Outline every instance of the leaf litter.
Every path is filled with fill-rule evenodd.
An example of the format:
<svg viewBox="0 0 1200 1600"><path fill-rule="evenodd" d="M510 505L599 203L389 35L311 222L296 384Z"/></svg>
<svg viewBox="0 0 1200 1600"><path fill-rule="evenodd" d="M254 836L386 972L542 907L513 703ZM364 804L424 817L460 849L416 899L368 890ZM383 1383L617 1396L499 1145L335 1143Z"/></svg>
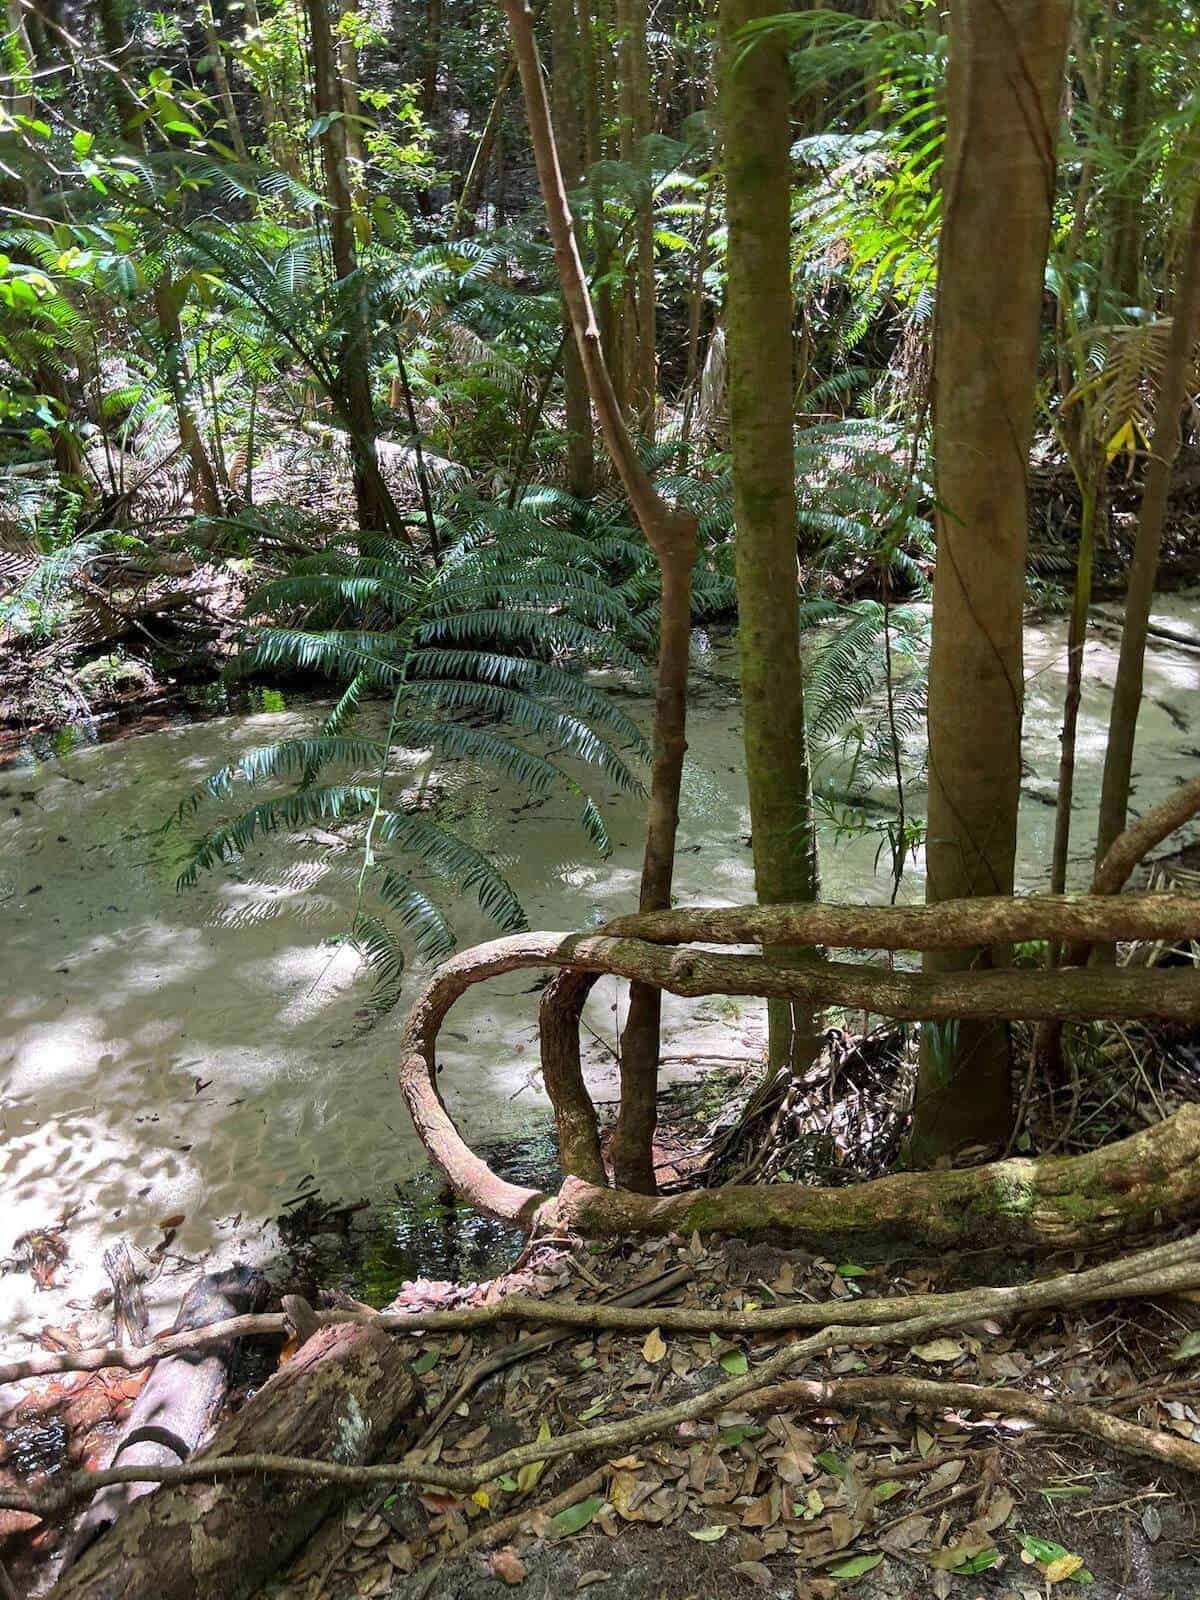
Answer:
<svg viewBox="0 0 1200 1600"><path fill-rule="evenodd" d="M570 1456L528 1465L473 1497L400 1491L386 1509L360 1501L342 1524L353 1531L342 1549L327 1528L270 1594L281 1600L490 1595L504 1589L656 1600L761 1591L811 1600L894 1600L961 1595L963 1600L1133 1596L1126 1580L1131 1559L1171 1571L1162 1592L1200 1593L1200 1573L1170 1475L1108 1456L1094 1443L1043 1436L1022 1418L946 1411L934 1415L902 1403L853 1410L717 1411L618 1456ZM1198 1353L1182 1357L1178 1314L1157 1303L1126 1302L1027 1315L1015 1326L988 1319L910 1349L882 1346L853 1352L856 1372L951 1376L956 1381L1020 1386L1049 1398L1088 1399L1126 1417L1200 1439ZM726 1338L654 1328L648 1335L605 1330L581 1339L575 1329L509 1366L465 1398L421 1450L428 1463L474 1463L512 1445L634 1415L750 1371L785 1335ZM797 1299L836 1300L857 1286L858 1265L728 1240L709 1249L697 1237L654 1247L592 1246L578 1271L570 1254L544 1254L532 1279L538 1292L590 1300L684 1263L693 1275L673 1303L736 1310ZM522 1336L504 1327L409 1342L431 1417L481 1356ZM903 1295L963 1286L965 1264L942 1261L872 1269L872 1293ZM832 1351L801 1374L815 1378L844 1371L844 1352ZM1198 1377L1190 1395L1180 1394L1181 1369ZM500 1281L477 1292L490 1298L514 1286Z"/></svg>

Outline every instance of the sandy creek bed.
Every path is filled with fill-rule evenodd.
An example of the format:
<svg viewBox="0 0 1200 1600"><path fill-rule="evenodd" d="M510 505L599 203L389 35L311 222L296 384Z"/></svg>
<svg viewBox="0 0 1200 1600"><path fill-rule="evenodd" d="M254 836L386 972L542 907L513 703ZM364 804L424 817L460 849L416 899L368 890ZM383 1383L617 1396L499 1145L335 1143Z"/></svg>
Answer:
<svg viewBox="0 0 1200 1600"><path fill-rule="evenodd" d="M269 1258L275 1243L267 1222L305 1181L326 1196L387 1198L392 1184L424 1166L391 1073L398 1012L364 1035L354 1020L366 994L350 954L322 941L344 926L345 891L333 898L322 844L295 849L275 840L181 896L174 886L182 840L153 832L186 788L236 752L310 727L315 708L302 702L292 710L188 723L43 759L32 751L0 773L0 896L5 926L0 1041L0 1259L21 1235L77 1205L54 1289L39 1290L25 1270L0 1275L0 1333L11 1336L76 1321L105 1281L101 1251L120 1237L150 1249L167 1215L184 1213L172 1250L188 1258L156 1283L152 1298L165 1312L199 1256ZM432 769L415 764L412 781L438 783L444 815L503 862L535 928L567 929L597 923L634 905L640 854L640 806L607 796L614 856L599 860L560 801L533 803L471 768ZM748 900L752 884L733 653L724 645L704 650L691 724L677 883L680 902ZM517 973L463 1000L450 1019L442 1053L448 1101L468 1136L483 1143L544 1126L546 1104L536 1073L536 975ZM1200 748L1200 652L1156 641L1149 661L1134 803L1143 808L1193 770ZM1031 626L1027 653L1026 782L1019 875L1027 888L1043 884L1052 827L1062 685L1062 625ZM764 1032L757 1003L667 1001L667 1054L756 1055ZM1082 864L1090 848L1117 634L1106 628L1087 653L1075 843ZM820 850L825 898L869 900L887 897L887 864L876 864L877 838L827 839ZM595 1095L610 1099L616 1082L610 1055L593 1039L585 1052ZM597 1034L613 1039L615 984L604 981L587 1015ZM1200 635L1196 598L1165 600L1155 618ZM455 920L463 946L489 933L467 906ZM919 861L906 878L906 896L920 894Z"/></svg>

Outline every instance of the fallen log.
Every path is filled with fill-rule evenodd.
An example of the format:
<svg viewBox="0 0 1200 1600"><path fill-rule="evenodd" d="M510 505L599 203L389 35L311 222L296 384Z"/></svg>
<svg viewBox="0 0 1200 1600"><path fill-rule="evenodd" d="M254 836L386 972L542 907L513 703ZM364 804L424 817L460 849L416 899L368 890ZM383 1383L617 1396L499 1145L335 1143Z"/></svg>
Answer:
<svg viewBox="0 0 1200 1600"><path fill-rule="evenodd" d="M179 1354L159 1361L137 1398L111 1458L110 1465L157 1466L185 1460L197 1449L211 1428L224 1402L235 1343L230 1339L199 1351ZM260 1309L267 1299L268 1285L260 1273L241 1266L201 1276L189 1290L169 1333L173 1335L199 1330ZM106 1486L93 1500L68 1546L65 1563L68 1567L115 1522L133 1501L154 1488L152 1480Z"/></svg>
<svg viewBox="0 0 1200 1600"><path fill-rule="evenodd" d="M299 1547L329 1510L338 1493L337 1485L318 1486L297 1477L280 1481L257 1473L234 1480L203 1476L207 1464L278 1448L329 1455L345 1468L369 1463L417 1406L418 1390L396 1345L378 1328L348 1324L320 1330L235 1416L221 1425L210 1449L189 1463L151 1469L160 1480L177 1470L192 1474L192 1481L174 1483L136 1501L124 1516L89 1548L51 1593L57 1600L245 1600Z"/></svg>

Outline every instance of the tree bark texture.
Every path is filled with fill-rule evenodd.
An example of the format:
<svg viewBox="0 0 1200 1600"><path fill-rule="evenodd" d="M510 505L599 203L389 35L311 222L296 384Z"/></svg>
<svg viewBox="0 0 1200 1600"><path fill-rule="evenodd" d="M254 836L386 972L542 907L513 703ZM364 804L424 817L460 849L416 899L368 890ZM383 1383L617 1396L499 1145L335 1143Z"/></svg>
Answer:
<svg viewBox="0 0 1200 1600"><path fill-rule="evenodd" d="M245 1600L293 1553L329 1511L339 1493L307 1481L255 1476L166 1487L139 1499L109 1532L94 1544L53 1590L53 1600ZM417 1388L396 1345L379 1328L344 1324L323 1328L232 1418L221 1426L206 1457L284 1451L358 1465L371 1461L417 1404Z"/></svg>
<svg viewBox="0 0 1200 1600"><path fill-rule="evenodd" d="M1173 466L1180 447L1182 413L1188 397L1188 385L1200 322L1200 189L1198 185L1188 228L1181 274L1175 298L1169 344L1159 389L1155 422L1126 597L1124 623L1112 703L1102 783L1096 855L1099 863L1125 826L1138 714L1142 698L1145 648Z"/></svg>
<svg viewBox="0 0 1200 1600"><path fill-rule="evenodd" d="M730 441L733 474L741 695L756 891L760 903L803 902L816 898L817 881L798 626L796 501L793 432L793 305L791 259L790 67L784 38L769 35L743 55L733 41L744 25L775 13L775 0L722 0L720 11L723 69L720 100L726 184L727 248L726 326ZM813 1014L777 1001L769 1008L769 1059L772 1070L805 1063L815 1048ZM796 961L803 953L773 946L763 952L774 961Z"/></svg>
<svg viewBox="0 0 1200 1600"><path fill-rule="evenodd" d="M637 452L621 412L603 351L567 197L529 9L523 0L502 0L515 50L536 164L561 286L601 434L640 527L657 560L661 576L660 636L656 680L651 783L639 905L644 911L670 905L680 787L686 744L686 696L691 618L691 577L696 551L696 519L671 507L658 493ZM622 1050L622 1113L614 1133L613 1157L620 1181L645 1190L653 1189L652 1143L656 1092L660 1000L658 994L637 983L632 988Z"/></svg>
<svg viewBox="0 0 1200 1600"><path fill-rule="evenodd" d="M951 7L948 112L936 332L935 447L938 474L937 545L929 692L929 799L926 853L928 900L1011 892L1014 877L1023 695L1022 635L1027 535L1027 466L1031 438L1043 282L1055 181L1057 133L1070 0L959 0ZM1005 1026L964 1022L923 1049L914 1117L912 1154L920 1161L1005 1134L1011 1122L1011 1068ZM926 956L928 968L1005 966L1003 947Z"/></svg>

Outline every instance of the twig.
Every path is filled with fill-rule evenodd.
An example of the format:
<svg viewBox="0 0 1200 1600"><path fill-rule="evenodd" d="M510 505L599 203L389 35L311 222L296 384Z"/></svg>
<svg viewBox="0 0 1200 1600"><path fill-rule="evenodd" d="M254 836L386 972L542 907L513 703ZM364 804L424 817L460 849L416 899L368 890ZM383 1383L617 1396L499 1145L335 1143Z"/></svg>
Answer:
<svg viewBox="0 0 1200 1600"><path fill-rule="evenodd" d="M512 1321L594 1329L754 1334L827 1327L832 1319L845 1326L910 1319L919 1312L954 1318L961 1309L969 1319L1096 1299L1152 1296L1195 1287L1200 1279L1200 1238L1198 1234L1077 1273L1025 1285L906 1297L872 1298L846 1303L797 1303L753 1312L704 1307L628 1307L600 1303L552 1302L515 1294L493 1304L436 1312L360 1312L339 1308L314 1312L317 1326L341 1322L375 1322L388 1333L407 1334L461 1331ZM70 1352L48 1352L0 1364L0 1385L72 1371L87 1372L112 1367L135 1371L165 1356L201 1349L236 1338L286 1335L292 1325L283 1312L241 1316L135 1347L103 1346Z"/></svg>
<svg viewBox="0 0 1200 1600"><path fill-rule="evenodd" d="M761 1408L773 1402L760 1398L768 1385L808 1359L836 1348L911 1341L930 1333L977 1320L994 1295L1004 1295L1008 1311L1075 1303L1081 1282L1093 1287L1129 1263L1110 1263L1091 1272L1004 1290L981 1291L951 1298L924 1314L867 1326L832 1325L789 1344L745 1375L679 1402L618 1421L516 1446L476 1465L455 1469L407 1461L354 1468L336 1462L270 1454L200 1458L175 1466L136 1466L70 1474L42 1494L0 1490L0 1506L44 1517L110 1483L131 1481L179 1484L269 1473L358 1486L406 1482L466 1493L530 1464L575 1454L610 1453L739 1402ZM921 1398L1009 1411L1034 1417L1057 1431L1091 1434L1122 1450L1200 1472L1200 1445L1141 1428L1090 1408L1046 1402L1008 1390L893 1379L775 1385L775 1394L816 1395L825 1404L837 1393L873 1398ZM887 1388L887 1383L909 1385L904 1392ZM1195 1240L1181 1242L1194 1249Z"/></svg>
<svg viewBox="0 0 1200 1600"><path fill-rule="evenodd" d="M476 1550L493 1548L517 1532L534 1516L550 1517L575 1505L603 1486L611 1470L607 1465L580 1479L558 1494L536 1506L526 1506L479 1529L458 1546L440 1556L421 1572L411 1600L424 1600L447 1562L458 1560Z"/></svg>
<svg viewBox="0 0 1200 1600"><path fill-rule="evenodd" d="M742 1409L757 1411L804 1407L856 1407L870 1404L903 1402L943 1410L955 1409L1022 1417L1035 1422L1053 1433L1091 1437L1122 1453L1152 1460L1191 1472L1200 1472L1200 1444L1118 1419L1092 1405L1043 1399L1014 1388L929 1380L900 1375L827 1380L792 1380L747 1396L741 1402Z"/></svg>

